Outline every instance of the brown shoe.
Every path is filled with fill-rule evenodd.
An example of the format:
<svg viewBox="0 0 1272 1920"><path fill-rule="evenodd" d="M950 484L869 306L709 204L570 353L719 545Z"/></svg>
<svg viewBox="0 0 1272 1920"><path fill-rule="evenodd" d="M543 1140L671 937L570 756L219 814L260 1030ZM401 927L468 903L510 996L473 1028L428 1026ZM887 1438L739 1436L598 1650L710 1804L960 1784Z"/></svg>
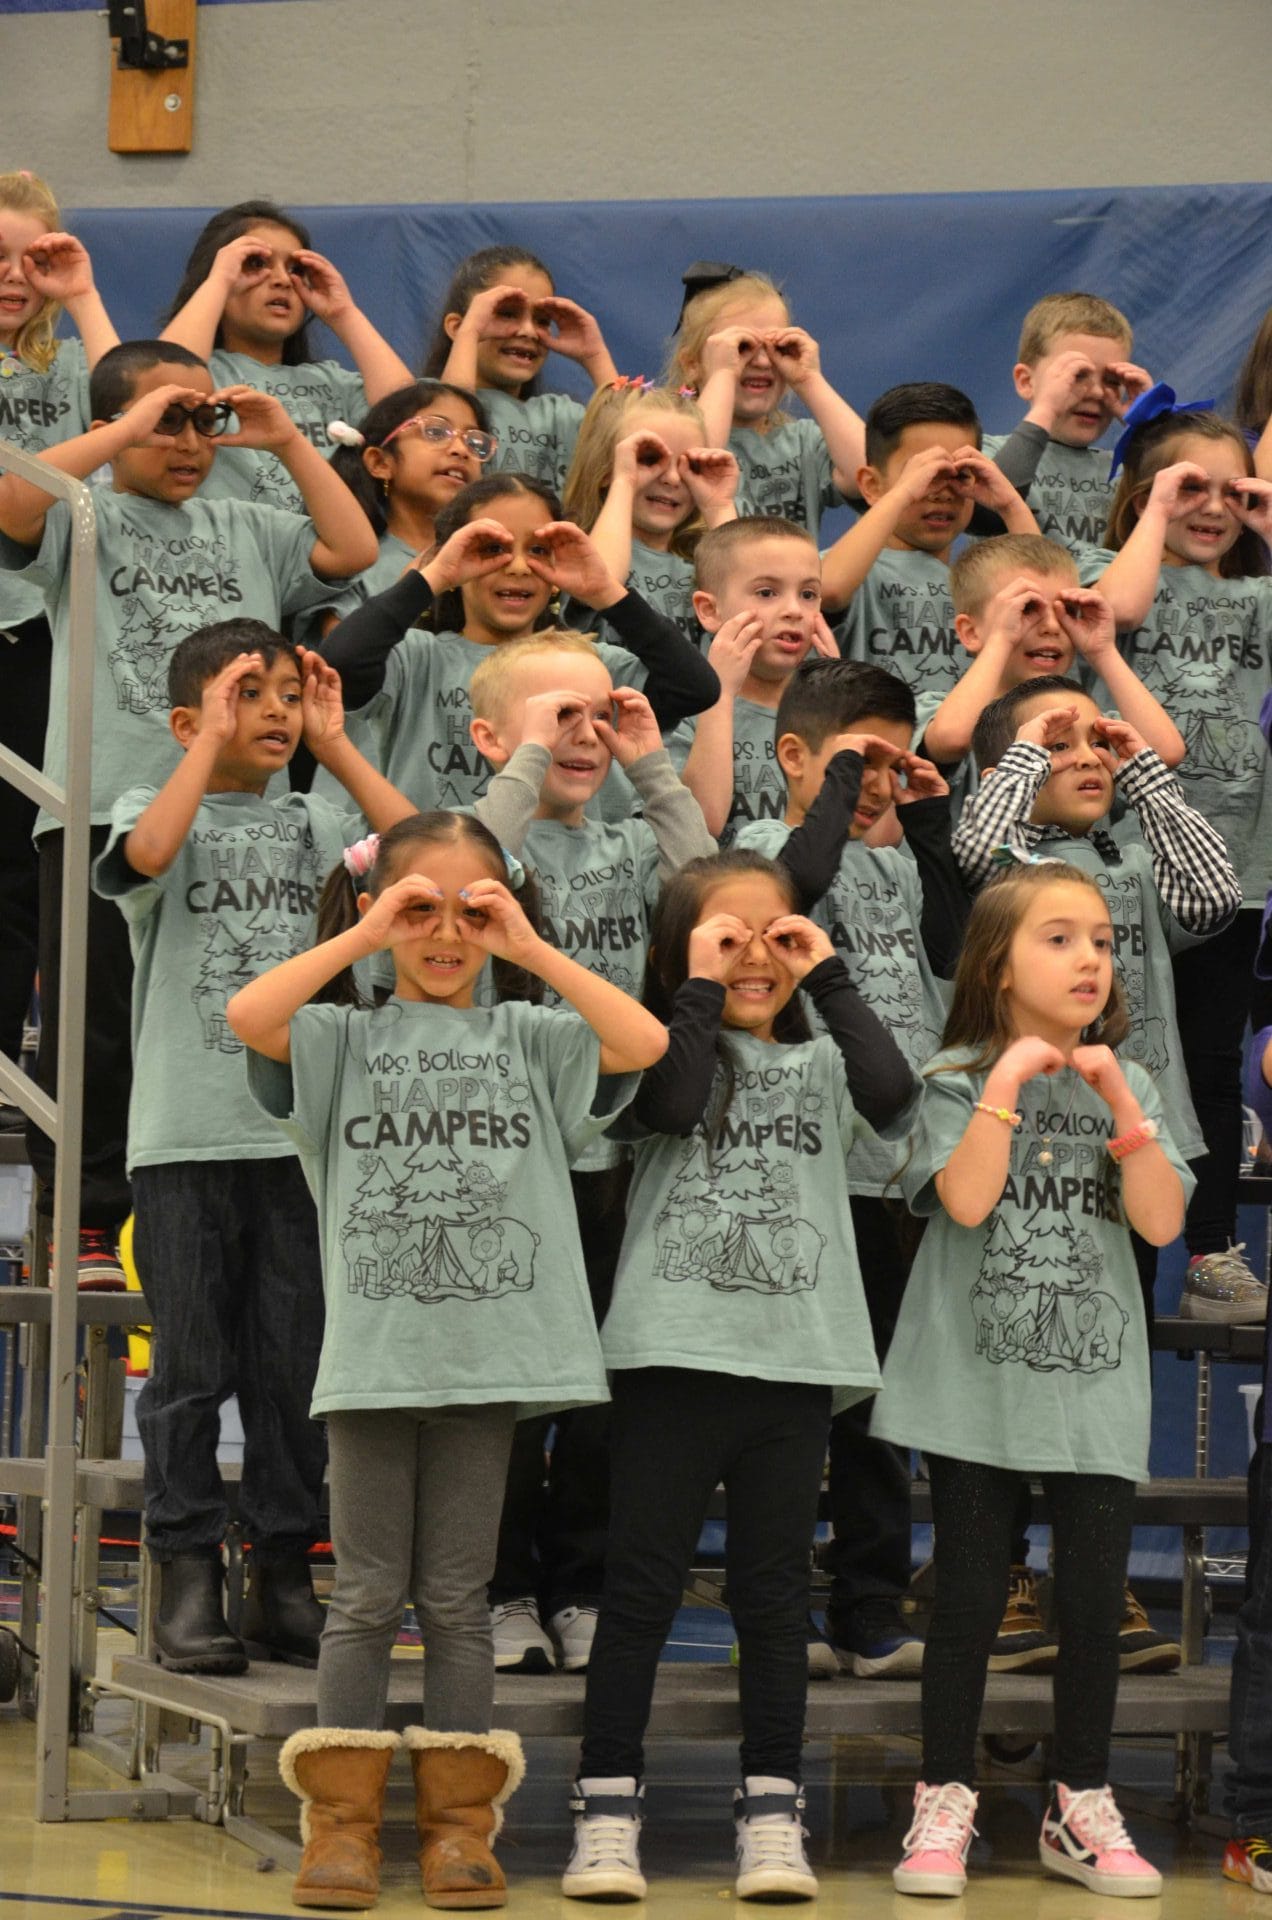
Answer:
<svg viewBox="0 0 1272 1920"><path fill-rule="evenodd" d="M407 1727L402 1738L410 1754L416 1793L416 1817L422 1890L427 1906L446 1910L502 1907L506 1902L506 1881L489 1845L502 1827L502 1807L524 1778L524 1756L519 1738L508 1730L481 1734L435 1732L422 1727Z"/></svg>
<svg viewBox="0 0 1272 1920"><path fill-rule="evenodd" d="M1142 1604L1127 1585L1124 1591L1124 1612L1119 1634L1119 1664L1121 1672L1163 1673L1176 1671L1182 1663L1182 1645L1153 1629Z"/></svg>
<svg viewBox="0 0 1272 1920"><path fill-rule="evenodd" d="M1027 1566L1012 1566L1006 1609L988 1661L989 1670L1022 1673L1048 1673L1054 1670L1058 1653L1057 1641L1045 1630L1040 1610L1034 1576Z"/></svg>
<svg viewBox="0 0 1272 1920"><path fill-rule="evenodd" d="M305 1853L291 1893L293 1904L305 1907L363 1910L374 1905L379 1893L380 1846L379 1835L387 1777L401 1738L394 1732L319 1727L297 1732L286 1741L279 1756L280 1777L301 1802L300 1831Z"/></svg>

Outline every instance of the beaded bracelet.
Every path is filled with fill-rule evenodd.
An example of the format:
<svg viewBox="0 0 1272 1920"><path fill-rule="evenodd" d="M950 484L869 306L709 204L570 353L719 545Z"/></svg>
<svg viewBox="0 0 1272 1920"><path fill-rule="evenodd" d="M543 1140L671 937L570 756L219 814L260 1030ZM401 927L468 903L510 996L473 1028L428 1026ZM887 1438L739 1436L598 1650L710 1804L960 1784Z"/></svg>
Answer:
<svg viewBox="0 0 1272 1920"><path fill-rule="evenodd" d="M1003 1107L993 1107L979 1101L974 1103L974 1111L985 1113L1001 1121L1014 1129L1022 1124L1022 1114Z"/></svg>

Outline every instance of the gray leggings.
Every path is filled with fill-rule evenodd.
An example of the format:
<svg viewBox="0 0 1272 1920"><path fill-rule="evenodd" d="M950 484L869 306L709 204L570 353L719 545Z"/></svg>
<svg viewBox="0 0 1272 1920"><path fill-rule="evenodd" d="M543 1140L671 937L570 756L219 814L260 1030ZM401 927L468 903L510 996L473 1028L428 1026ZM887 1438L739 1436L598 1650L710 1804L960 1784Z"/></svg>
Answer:
<svg viewBox="0 0 1272 1920"><path fill-rule="evenodd" d="M391 1652L408 1598L412 1600L425 1649L426 1724L435 1731L489 1732L493 1709L493 1658L486 1587L492 1573L516 1408L510 1402L426 1408L335 1412L327 1416L332 1540L337 1571L320 1645L317 1712L319 1726L377 1730L384 1724Z"/></svg>

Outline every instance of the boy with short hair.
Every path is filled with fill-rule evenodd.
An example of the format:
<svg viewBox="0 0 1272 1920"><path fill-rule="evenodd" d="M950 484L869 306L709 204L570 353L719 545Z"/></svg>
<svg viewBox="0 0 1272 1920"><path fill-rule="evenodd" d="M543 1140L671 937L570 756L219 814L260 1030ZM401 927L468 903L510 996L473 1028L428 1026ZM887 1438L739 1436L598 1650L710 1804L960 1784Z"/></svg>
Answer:
<svg viewBox="0 0 1272 1920"><path fill-rule="evenodd" d="M937 976L953 973L969 904L950 856L949 789L934 767L908 750L915 723L915 696L903 680L879 668L841 661L808 660L787 682L775 719L776 751L788 794L784 818L744 825L736 842L788 864L807 900L814 866L833 877L807 909L843 955L859 993L892 1033L910 1066L919 1072L939 1049L946 1011ZM826 1630L840 1664L860 1677L902 1676L919 1670L923 1647L899 1611L911 1572L910 1469L908 1455L869 1436L870 1400L837 1415L831 1425L829 1491L833 1536L827 1560L832 1580ZM887 1354L913 1252L903 1250L887 1196L905 1152L865 1140L853 1148L848 1167L854 1228L877 1352ZM869 845L865 837L894 803L908 851Z"/></svg>
<svg viewBox="0 0 1272 1920"><path fill-rule="evenodd" d="M689 860L717 850L696 801L676 776L647 697L632 688L616 687L593 641L570 631L548 630L491 650L474 672L470 689L473 742L496 771L474 811L506 847L533 865L540 888L544 935L582 964L639 997L644 972L650 919L660 882ZM554 1654L566 1670L582 1671L588 1664L599 1604L608 1518L609 1408L593 1406L558 1415L546 1492L543 1465L548 1419L519 1422L513 1444L495 1574L490 1590L496 1669L543 1669ZM599 1323L607 1312L622 1234L629 1161L624 1149L602 1139L575 1164L572 1180L593 1305ZM641 800L644 817L608 823L584 811L610 772L611 758L619 761Z"/></svg>
<svg viewBox="0 0 1272 1920"><path fill-rule="evenodd" d="M216 1456L220 1405L237 1391L246 1434L240 1511L252 1550L252 1583L243 1636L271 1657L313 1666L321 1622L304 1556L317 1536L326 1447L308 1412L322 1335L323 1297L316 1216L293 1149L260 1113L248 1092L241 1045L225 1022L226 1001L239 986L311 943L321 886L367 815L379 830L414 811L345 738L338 675L315 654L293 647L263 622L244 618L210 626L182 640L170 662L171 730L182 760L162 786L135 786L116 800L94 876L96 893L121 908L136 959L132 1024L136 1066L129 1113L128 1166L134 1185L136 1259L154 1326L151 1368L137 1411L146 1464L146 1523L149 1552L164 1568L155 1636L161 1663L174 1671L242 1672L247 1654L223 1619L220 1550L228 1517ZM320 796L267 789L286 768L302 736L311 752L344 784L354 803L344 814Z"/></svg>
<svg viewBox="0 0 1272 1920"><path fill-rule="evenodd" d="M995 464L980 451L981 427L969 396L944 383L915 382L892 387L873 403L866 418L866 461L856 479L868 509L822 558L823 598L828 609L848 609L833 620L843 657L880 666L906 680L920 699L944 696L957 680L960 665L949 590L949 561L954 542L967 530L978 507L991 516L993 530L1035 534L1037 526L1026 505Z"/></svg>
<svg viewBox="0 0 1272 1920"><path fill-rule="evenodd" d="M109 462L113 484L96 488L97 570L91 852L100 854L115 799L140 779L160 785L175 765L176 750L168 724L166 667L179 639L229 610L277 624L282 616L322 602L330 579L351 576L371 563L377 550L370 525L348 488L273 398L248 386L215 391L205 364L183 348L160 341L133 341L105 353L91 374L91 429L42 452L40 463L83 480ZM131 1207L123 1153L131 1069L128 1042L131 961L121 923L90 897L88 908L89 965L93 984L86 1019L80 1284L123 1288L114 1235ZM53 636L50 716L43 765L51 780L65 781L71 515L47 493L10 473L0 477L0 564L45 590ZM35 1080L50 1094L56 1085L62 829L42 812L35 829L40 859L39 967L43 1017ZM277 454L305 498L311 519L258 504L199 497L219 444L269 449ZM32 1126L27 1147L44 1187L53 1177L53 1145Z"/></svg>
<svg viewBox="0 0 1272 1920"><path fill-rule="evenodd" d="M1023 323L1013 377L1017 393L1031 404L1012 435L987 436L984 447L1028 501L1043 534L1073 550L1103 546L1112 486L1109 476L1110 450L1097 444L1112 424L1152 385L1152 375L1129 360L1133 342L1132 325L1118 309L1100 297L1079 291L1045 295L1028 311Z"/></svg>

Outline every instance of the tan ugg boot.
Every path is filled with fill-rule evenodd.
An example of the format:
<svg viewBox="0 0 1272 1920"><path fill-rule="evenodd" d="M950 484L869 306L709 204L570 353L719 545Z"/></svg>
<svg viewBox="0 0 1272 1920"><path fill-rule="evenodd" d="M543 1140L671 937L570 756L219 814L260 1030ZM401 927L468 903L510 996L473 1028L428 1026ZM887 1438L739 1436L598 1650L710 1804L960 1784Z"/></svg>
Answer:
<svg viewBox="0 0 1272 1920"><path fill-rule="evenodd" d="M318 1727L297 1732L285 1742L278 1760L283 1782L301 1799L300 1832L305 1851L292 1891L292 1903L306 1908L364 1909L373 1906L378 1898L381 1854L378 1842L386 1784L393 1756L402 1743L395 1732Z"/></svg>
<svg viewBox="0 0 1272 1920"><path fill-rule="evenodd" d="M502 1826L502 1807L524 1778L525 1762L519 1737L506 1730L486 1734L444 1733L408 1726L402 1738L410 1754L416 1793L416 1814L421 1882L426 1904L437 1909L473 1909L502 1907L506 1902L506 1881L489 1845Z"/></svg>

